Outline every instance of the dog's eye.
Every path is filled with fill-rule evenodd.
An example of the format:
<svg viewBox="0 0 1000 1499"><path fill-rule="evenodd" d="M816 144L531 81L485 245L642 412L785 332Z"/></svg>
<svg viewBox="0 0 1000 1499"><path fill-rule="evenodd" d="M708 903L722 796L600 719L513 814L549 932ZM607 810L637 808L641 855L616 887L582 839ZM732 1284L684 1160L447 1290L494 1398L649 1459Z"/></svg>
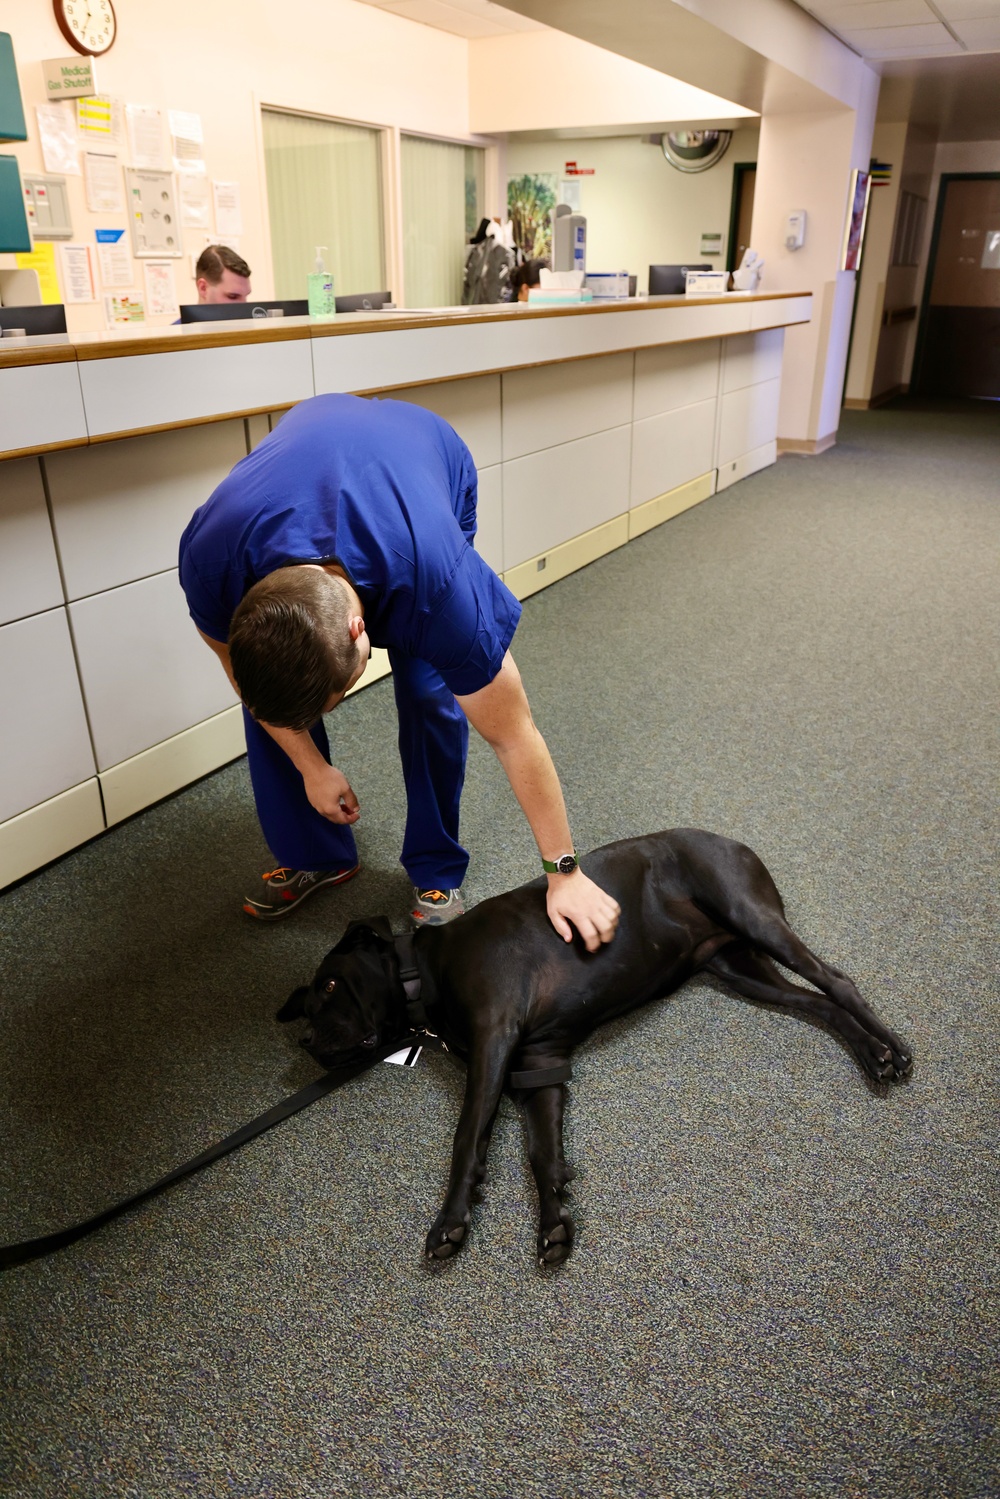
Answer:
<svg viewBox="0 0 1000 1499"><path fill-rule="evenodd" d="M325 992L330 995L334 990L336 986L336 980L330 979L325 986Z"/></svg>

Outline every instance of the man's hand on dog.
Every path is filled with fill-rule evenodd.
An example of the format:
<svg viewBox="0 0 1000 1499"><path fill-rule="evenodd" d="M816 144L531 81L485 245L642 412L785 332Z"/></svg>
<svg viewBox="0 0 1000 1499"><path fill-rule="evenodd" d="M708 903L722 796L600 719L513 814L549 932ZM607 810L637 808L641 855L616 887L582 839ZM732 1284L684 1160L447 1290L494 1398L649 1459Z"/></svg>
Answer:
<svg viewBox="0 0 1000 1499"><path fill-rule="evenodd" d="M578 868L570 874L550 875L546 900L548 917L559 936L568 943L572 940L574 926L590 952L597 952L603 943L610 942L615 933L620 915L619 904Z"/></svg>

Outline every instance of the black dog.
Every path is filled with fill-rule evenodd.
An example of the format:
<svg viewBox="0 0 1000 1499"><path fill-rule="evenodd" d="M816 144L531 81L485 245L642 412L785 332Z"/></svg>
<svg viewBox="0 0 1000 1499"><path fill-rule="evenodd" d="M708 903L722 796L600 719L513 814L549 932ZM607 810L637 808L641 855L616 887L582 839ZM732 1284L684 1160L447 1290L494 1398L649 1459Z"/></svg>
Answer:
<svg viewBox="0 0 1000 1499"><path fill-rule="evenodd" d="M465 1236L476 1191L485 1174L485 1160L493 1121L505 1086L524 1102L528 1152L540 1200L538 1249L542 1264L560 1263L571 1252L573 1225L561 1195L571 1176L563 1155L562 1126L568 1055L597 1025L675 989L698 971L711 974L744 997L788 1007L821 1020L843 1039L870 1078L879 1084L904 1077L913 1064L909 1048L867 1008L851 979L810 952L787 925L780 896L763 862L748 847L702 830L680 829L622 841L597 850L584 859L587 873L621 905L620 925L613 941L591 955L579 939L564 944L547 921L544 878L487 901L448 925L394 940L384 919L353 924L323 962L310 987L297 989L279 1013L279 1020L308 1019L305 1049L328 1068L374 1061L419 1028L406 998L419 976L427 1028L468 1063L466 1092L455 1139L448 1194L427 1238L427 1255L440 1260L455 1254ZM801 976L821 993L789 983L772 960Z"/></svg>

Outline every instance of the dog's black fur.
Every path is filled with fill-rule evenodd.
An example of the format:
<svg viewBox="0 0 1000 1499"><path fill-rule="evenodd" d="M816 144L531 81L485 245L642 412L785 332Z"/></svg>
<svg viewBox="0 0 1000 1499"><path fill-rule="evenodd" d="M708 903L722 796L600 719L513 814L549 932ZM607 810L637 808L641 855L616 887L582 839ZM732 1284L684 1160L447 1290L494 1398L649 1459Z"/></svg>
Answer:
<svg viewBox="0 0 1000 1499"><path fill-rule="evenodd" d="M566 1062L574 1047L600 1024L675 989L697 972L710 974L745 998L788 1007L824 1022L843 1039L870 1078L879 1084L905 1077L912 1065L910 1050L865 1004L850 978L809 951L788 926L778 890L763 863L748 847L703 830L679 829L617 842L584 858L585 872L618 901L622 914L615 939L591 955L578 937L567 945L547 921L544 878L484 902L449 925L418 931L413 943L430 1029L443 1035L469 1068L445 1201L427 1237L427 1256L441 1260L456 1253L466 1234L499 1100L511 1071L542 1071ZM320 967L310 986L296 990L279 1013L279 1020L308 1019L303 1046L326 1067L355 1064L410 1032L398 958L385 922L354 922ZM512 1090L524 1103L528 1152L540 1200L538 1250L542 1264L560 1263L572 1250L573 1225L561 1195L571 1176L563 1155L563 1084ZM775 961L816 987L817 992L790 983L775 967Z"/></svg>

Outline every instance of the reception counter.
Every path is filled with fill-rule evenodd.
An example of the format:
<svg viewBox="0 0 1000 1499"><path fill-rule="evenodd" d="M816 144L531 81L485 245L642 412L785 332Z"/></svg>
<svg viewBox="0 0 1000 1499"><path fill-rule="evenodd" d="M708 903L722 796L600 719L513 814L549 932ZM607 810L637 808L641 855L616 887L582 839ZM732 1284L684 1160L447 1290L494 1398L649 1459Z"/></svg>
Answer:
<svg viewBox="0 0 1000 1499"><path fill-rule="evenodd" d="M291 405L314 394L338 391L415 401L445 416L469 445L481 476L478 549L519 597L525 597L775 460L784 327L810 320L811 297L800 294L727 295L716 299L661 298L567 308L514 306L195 325L0 343L0 690L3 706L0 794L0 888L243 752L241 716L219 664L195 634L177 580L177 540L192 512ZM377 653L361 685L386 672L384 654Z"/></svg>

